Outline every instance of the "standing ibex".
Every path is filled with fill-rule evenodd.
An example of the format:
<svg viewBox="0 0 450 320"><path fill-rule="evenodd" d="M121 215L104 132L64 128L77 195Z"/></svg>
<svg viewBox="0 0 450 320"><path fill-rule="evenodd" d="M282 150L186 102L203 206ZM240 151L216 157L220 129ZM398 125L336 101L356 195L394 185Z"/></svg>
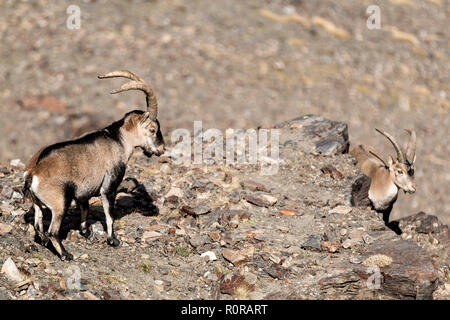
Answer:
<svg viewBox="0 0 450 320"><path fill-rule="evenodd" d="M117 189L123 178L126 169L126 165L136 147L142 148L146 156L161 155L165 149L164 142L157 117L157 100L151 88L142 78L128 71L114 71L98 77L101 79L119 77L123 77L133 80L124 84L118 89L111 92L112 94L134 89L143 91L146 95L147 111L135 110L128 113L121 119L100 130L86 134L76 139L54 144L43 148L32 157L26 167L24 192L29 193L33 202L35 214L34 226L37 233L46 244L49 238L62 260L72 260L72 255L67 252L62 245L58 234L64 215L74 199L81 211L81 225L80 232L84 237L89 237L90 232L86 224L86 219L89 207L89 199L94 196L101 196L107 227L107 243L112 246L117 246L121 243L116 238L113 231L113 219L111 215L115 200ZM52 212L52 220L47 232L45 234L42 219L42 211L46 207Z"/></svg>
<svg viewBox="0 0 450 320"><path fill-rule="evenodd" d="M406 157L403 153L398 144L390 134L376 129L380 133L386 137L391 142L395 149L397 154L397 160L394 160L390 154L387 163L369 146L360 145L351 150L350 154L356 158L358 168L367 176L371 179L368 193L368 197L376 211L383 213L383 219L387 225L389 222L389 215L397 198L398 190L401 189L405 192L412 193L416 191L414 180L414 169L416 142L416 132L406 129L410 137L406 149Z"/></svg>

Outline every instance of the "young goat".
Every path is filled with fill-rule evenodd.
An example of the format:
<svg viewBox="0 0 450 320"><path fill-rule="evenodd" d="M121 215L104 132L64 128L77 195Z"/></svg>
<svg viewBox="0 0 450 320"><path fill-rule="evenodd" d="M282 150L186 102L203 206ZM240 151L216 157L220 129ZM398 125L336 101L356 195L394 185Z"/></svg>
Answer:
<svg viewBox="0 0 450 320"><path fill-rule="evenodd" d="M414 193L416 190L414 179L414 169L416 141L416 132L405 129L410 136L406 149L406 157L402 152L398 144L392 136L385 132L375 129L388 139L392 143L397 154L397 160L395 160L389 154L387 164L376 152L372 147L361 145L352 149L349 153L356 158L357 166L364 174L370 178L370 186L368 192L368 198L376 211L383 213L383 218L386 224L389 225L389 216L393 206L397 198L399 189L409 193Z"/></svg>
<svg viewBox="0 0 450 320"><path fill-rule="evenodd" d="M142 78L128 71L113 71L97 78L101 79L119 77L123 77L133 80L124 84L118 89L111 92L113 94L129 90L142 90L146 95L147 111L135 110L128 113L121 119L102 129L84 135L76 139L54 144L43 148L32 157L26 166L24 192L30 195L33 202L35 214L34 227L37 233L45 244L50 240L62 260L72 260L72 255L66 251L62 245L58 234L64 215L74 199L81 211L81 224L80 233L85 237L89 237L90 232L86 224L86 219L89 207L89 198L101 195L107 226L107 243L112 246L117 246L121 243L114 236L112 212L117 189L123 178L126 169L126 165L136 147L143 149L145 155L149 157L153 154L160 156L165 150L164 142L157 117L157 100L151 88ZM47 207L52 213L52 217L48 232L44 232L42 217L42 212Z"/></svg>

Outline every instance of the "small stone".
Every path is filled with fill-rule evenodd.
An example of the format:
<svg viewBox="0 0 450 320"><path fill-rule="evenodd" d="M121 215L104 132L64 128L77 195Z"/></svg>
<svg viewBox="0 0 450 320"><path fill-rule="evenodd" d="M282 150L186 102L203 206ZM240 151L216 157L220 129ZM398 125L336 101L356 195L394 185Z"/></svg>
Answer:
<svg viewBox="0 0 450 320"><path fill-rule="evenodd" d="M340 235L342 236L345 236L347 233L347 229L343 228L345 229L341 229L340 231Z"/></svg>
<svg viewBox="0 0 450 320"><path fill-rule="evenodd" d="M340 179L344 178L344 174L340 171L335 168L334 166L330 165L329 165L321 168L321 171L325 174L329 174L334 179Z"/></svg>
<svg viewBox="0 0 450 320"><path fill-rule="evenodd" d="M254 274L250 272L246 272L244 276L244 280L248 283L252 285L256 284L258 280L258 277Z"/></svg>
<svg viewBox="0 0 450 320"><path fill-rule="evenodd" d="M214 231L208 233L208 234L211 239L216 242L218 242L220 239L221 238L219 233L217 232L212 232Z"/></svg>
<svg viewBox="0 0 450 320"><path fill-rule="evenodd" d="M263 293L258 291L254 291L256 292L251 292L249 295L249 299L252 300L263 300L264 298L265 297Z"/></svg>
<svg viewBox="0 0 450 320"><path fill-rule="evenodd" d="M339 153L344 149L341 143L336 141L330 140L327 138L323 138L325 139L322 139L316 143L316 152L326 155L338 154Z"/></svg>
<svg viewBox="0 0 450 320"><path fill-rule="evenodd" d="M359 240L359 241L364 238L362 236L367 235L364 228L358 228L356 229L351 231L349 235L349 238L355 240Z"/></svg>
<svg viewBox="0 0 450 320"><path fill-rule="evenodd" d="M336 241L330 242L332 241L323 241L321 244L323 249L327 250L328 252L333 253L337 252L339 247L339 243Z"/></svg>
<svg viewBox="0 0 450 320"><path fill-rule="evenodd" d="M289 233L290 229L287 227L281 226L277 226L277 230L278 230L284 233Z"/></svg>
<svg viewBox="0 0 450 320"><path fill-rule="evenodd" d="M375 241L374 238L373 238L369 235L366 233L364 233L362 237L363 241L367 244L371 244Z"/></svg>
<svg viewBox="0 0 450 320"><path fill-rule="evenodd" d="M350 213L352 210L352 208L347 206L338 206L329 211L329 213L346 214Z"/></svg>
<svg viewBox="0 0 450 320"><path fill-rule="evenodd" d="M216 273L217 272L213 272L207 271L203 276L204 279L208 281L215 282L219 280L219 278Z"/></svg>
<svg viewBox="0 0 450 320"><path fill-rule="evenodd" d="M272 254L271 254L269 258L270 260L276 264L279 264L281 262L281 258L278 257Z"/></svg>
<svg viewBox="0 0 450 320"><path fill-rule="evenodd" d="M362 242L358 239L347 239L342 243L342 247L346 249L350 248Z"/></svg>
<svg viewBox="0 0 450 320"><path fill-rule="evenodd" d="M239 250L239 253L247 257L253 257L255 250L255 248L253 246L249 245L243 248L244 249Z"/></svg>
<svg viewBox="0 0 450 320"><path fill-rule="evenodd" d="M0 224L0 236L3 235L11 233L13 229L13 227L7 224L1 223Z"/></svg>
<svg viewBox="0 0 450 320"><path fill-rule="evenodd" d="M283 279L284 277L284 272L282 268L281 268L279 264L274 263L264 268L264 270L265 272L275 279Z"/></svg>
<svg viewBox="0 0 450 320"><path fill-rule="evenodd" d="M286 209L283 209L279 210L279 214L280 213L284 215L290 216L297 215L298 212L296 210Z"/></svg>
<svg viewBox="0 0 450 320"><path fill-rule="evenodd" d="M169 164L167 163L163 163L165 164L161 165L160 170L161 172L166 174L171 172L171 168Z"/></svg>
<svg viewBox="0 0 450 320"><path fill-rule="evenodd" d="M155 280L155 282L154 280L155 284L160 286L164 284L165 283L161 280Z"/></svg>
<svg viewBox="0 0 450 320"><path fill-rule="evenodd" d="M100 298L99 298L90 292L89 291L85 291L80 294L86 299L89 300L100 300Z"/></svg>
<svg viewBox="0 0 450 320"><path fill-rule="evenodd" d="M166 193L165 198L167 198L171 196L178 196L176 197L181 198L185 195L184 194L183 190L177 187L171 187L171 188L167 194Z"/></svg>
<svg viewBox="0 0 450 320"><path fill-rule="evenodd" d="M316 251L320 251L322 250L321 243L322 240L322 236L318 235L310 235L308 239L302 244L301 248L307 250Z"/></svg>
<svg viewBox="0 0 450 320"><path fill-rule="evenodd" d="M162 234L158 232L154 231L146 231L143 233L143 237L142 237L144 242L151 242L163 236L162 235Z"/></svg>
<svg viewBox="0 0 450 320"><path fill-rule="evenodd" d="M272 206L277 202L277 198L268 194L261 193L257 193L252 195L248 194L244 196L244 199L248 202L257 206L264 207L268 207Z"/></svg>
<svg viewBox="0 0 450 320"><path fill-rule="evenodd" d="M281 264L283 268L287 269L291 267L293 264L293 257L291 256L289 257L283 261L283 263Z"/></svg>
<svg viewBox="0 0 450 320"><path fill-rule="evenodd" d="M203 215L208 213L212 210L209 207L205 206L194 206L184 205L181 209L182 212L192 215Z"/></svg>
<svg viewBox="0 0 450 320"><path fill-rule="evenodd" d="M364 260L363 265L368 266L373 266L375 265L381 268L381 267L385 267L390 265L393 261L394 260L390 257L386 255L381 254L377 254L369 257Z"/></svg>
<svg viewBox="0 0 450 320"><path fill-rule="evenodd" d="M2 267L1 272L5 274L9 279L17 282L21 282L25 280L24 276L22 274L16 266L14 262L11 258L8 258Z"/></svg>
<svg viewBox="0 0 450 320"><path fill-rule="evenodd" d="M235 266L238 266L246 262L247 260L247 258L238 252L234 250L228 249L224 249L222 252L223 257L230 262Z"/></svg>
<svg viewBox="0 0 450 320"><path fill-rule="evenodd" d="M217 258L214 252L210 251L208 251L203 253L202 252L201 257L205 257L207 260L208 261L213 261L217 260Z"/></svg>
<svg viewBox="0 0 450 320"><path fill-rule="evenodd" d="M89 258L88 254L84 254L80 256L79 259L83 260L87 260Z"/></svg>
<svg viewBox="0 0 450 320"><path fill-rule="evenodd" d="M15 159L10 161L10 165L11 167L15 167L20 169L24 169L25 167L25 166L21 161L20 159Z"/></svg>
<svg viewBox="0 0 450 320"><path fill-rule="evenodd" d="M183 236L186 235L186 231L182 229L178 229L178 227L175 231L175 234L179 236Z"/></svg>
<svg viewBox="0 0 450 320"><path fill-rule="evenodd" d="M44 273L45 272L52 275L57 275L58 273L54 268L48 267L44 269Z"/></svg>
<svg viewBox="0 0 450 320"><path fill-rule="evenodd" d="M350 257L349 261L351 262L349 263L356 264L360 264L362 262L360 258L355 256L351 256L353 257Z"/></svg>
<svg viewBox="0 0 450 320"><path fill-rule="evenodd" d="M25 213L25 211L23 209L19 208L18 209L11 211L11 215L16 216L24 215Z"/></svg>
<svg viewBox="0 0 450 320"><path fill-rule="evenodd" d="M24 262L31 266L36 266L40 264L41 262L42 261L36 258L30 258L28 259Z"/></svg>
<svg viewBox="0 0 450 320"><path fill-rule="evenodd" d="M10 171L6 168L8 167L0 166L0 172L4 174L5 175L9 175L10 173Z"/></svg>
<svg viewBox="0 0 450 320"><path fill-rule="evenodd" d="M12 196L14 191L13 190L13 189L6 185L4 185L0 191L1 191L0 194L5 198L10 199Z"/></svg>
<svg viewBox="0 0 450 320"><path fill-rule="evenodd" d="M270 189L263 185L263 184L256 182L252 180L245 180L247 181L243 181L240 183L242 188L247 190L254 191L260 191L268 193L270 193Z"/></svg>
<svg viewBox="0 0 450 320"><path fill-rule="evenodd" d="M205 236L199 235L195 235L194 237L190 238L189 242L192 246L196 248L201 246L205 244L208 240Z"/></svg>
<svg viewBox="0 0 450 320"><path fill-rule="evenodd" d="M18 192L14 191L12 194L11 199L21 199L23 198L22 194L21 194Z"/></svg>

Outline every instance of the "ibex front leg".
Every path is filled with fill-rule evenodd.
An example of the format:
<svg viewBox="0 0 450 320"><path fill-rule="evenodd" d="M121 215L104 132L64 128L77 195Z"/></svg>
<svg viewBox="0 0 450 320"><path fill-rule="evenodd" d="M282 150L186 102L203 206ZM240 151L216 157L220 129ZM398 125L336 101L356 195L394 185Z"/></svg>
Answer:
<svg viewBox="0 0 450 320"><path fill-rule="evenodd" d="M80 232L80 233L83 237L88 238L91 234L91 233L87 225L87 217L89 209L89 204L88 200L81 200L83 201L79 201L78 205L81 212Z"/></svg>
<svg viewBox="0 0 450 320"><path fill-rule="evenodd" d="M112 213L114 209L114 205L116 194L115 181L113 181L117 179L111 179L111 176L107 174L104 180L103 186L100 191L103 206L106 219L107 231L107 243L112 246L117 247L121 242L115 237L113 227L113 220Z"/></svg>
<svg viewBox="0 0 450 320"><path fill-rule="evenodd" d="M110 194L104 193L102 192L101 194L104 211L106 219L107 231L107 243L110 245L114 247L119 246L120 242L115 236L113 228L113 219L112 214L114 207L115 198L115 194Z"/></svg>

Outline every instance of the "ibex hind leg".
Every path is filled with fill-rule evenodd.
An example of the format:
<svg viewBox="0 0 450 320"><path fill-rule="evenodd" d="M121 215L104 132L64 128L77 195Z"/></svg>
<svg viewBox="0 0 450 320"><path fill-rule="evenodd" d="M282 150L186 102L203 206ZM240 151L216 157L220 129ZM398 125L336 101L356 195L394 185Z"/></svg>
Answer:
<svg viewBox="0 0 450 320"><path fill-rule="evenodd" d="M57 192L61 190L47 190L49 191L46 198L48 199L49 206L48 206L52 213L52 218L51 223L48 229L48 236L54 248L58 254L60 258L64 261L72 260L73 256L65 250L61 242L59 234L60 229L64 216L68 209L73 199L74 192L74 188L69 185L65 185L63 191L64 192Z"/></svg>
<svg viewBox="0 0 450 320"><path fill-rule="evenodd" d="M34 209L34 228L36 232L42 243L42 244L47 245L49 239L45 233L44 231L43 220L43 211L39 204L34 203L33 205Z"/></svg>
<svg viewBox="0 0 450 320"><path fill-rule="evenodd" d="M52 218L51 223L48 230L48 236L53 246L57 252L62 261L68 261L73 259L72 255L66 251L62 244L59 236L59 232L64 215L66 211L64 206L55 206L51 208L52 214Z"/></svg>

